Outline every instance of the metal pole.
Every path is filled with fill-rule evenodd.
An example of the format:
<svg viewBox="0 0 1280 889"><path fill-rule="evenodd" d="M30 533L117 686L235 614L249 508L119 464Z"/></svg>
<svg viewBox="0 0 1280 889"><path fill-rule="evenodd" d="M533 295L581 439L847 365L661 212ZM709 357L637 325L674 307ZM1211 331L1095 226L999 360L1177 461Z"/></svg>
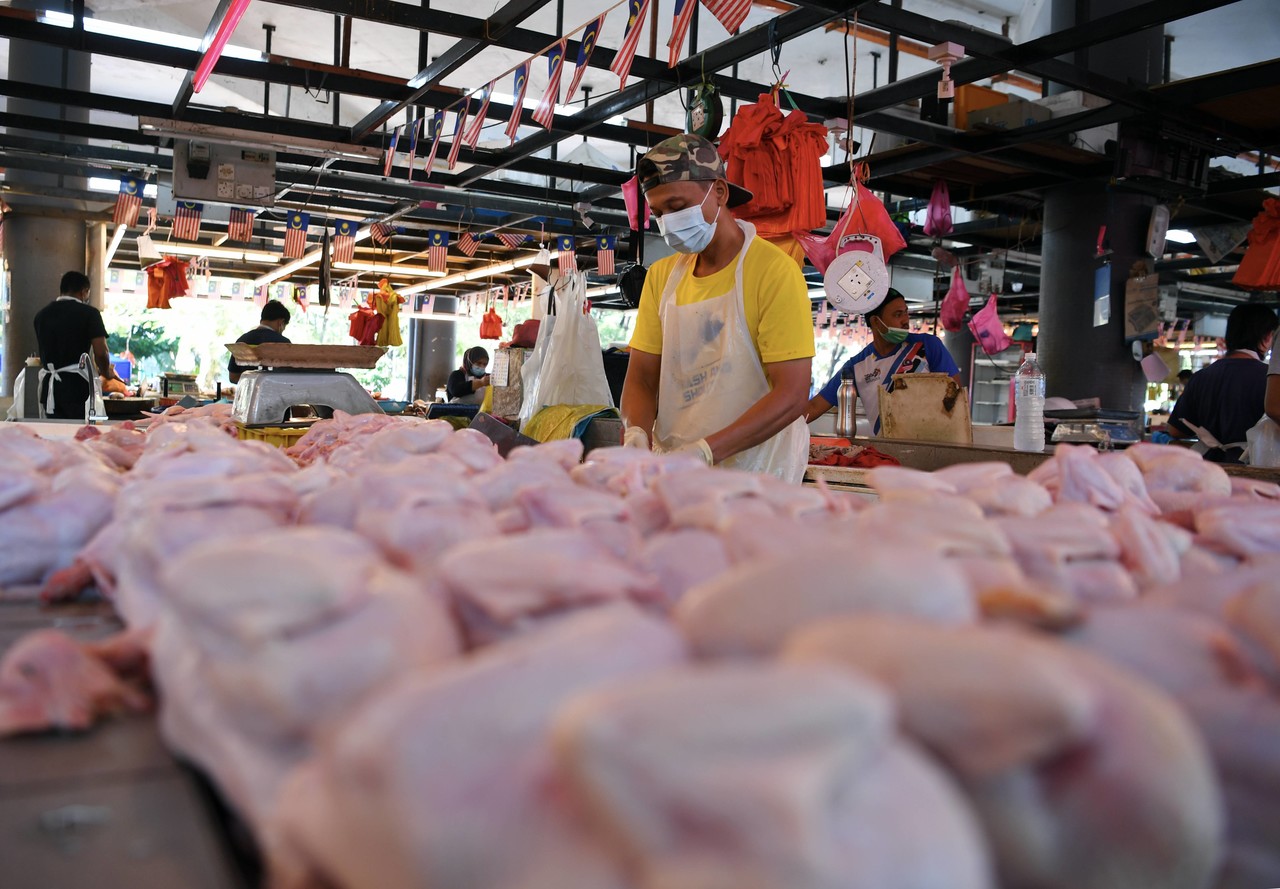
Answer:
<svg viewBox="0 0 1280 889"><path fill-rule="evenodd" d="M342 48L342 17L335 14L333 22L334 27L333 31L334 35L333 52L335 66L341 66L342 62L341 54ZM332 122L335 127L340 125L340 115L341 95L335 91L331 91L332 115Z"/></svg>
<svg viewBox="0 0 1280 889"><path fill-rule="evenodd" d="M891 83L898 81L899 65L898 35L895 32L889 33L888 46L889 57L888 64L888 82ZM896 10L902 9L902 0L892 0L891 7Z"/></svg>
<svg viewBox="0 0 1280 889"><path fill-rule="evenodd" d="M1163 83L1167 84L1171 82L1171 72L1172 46L1175 39L1174 35L1164 34L1164 41L1163 66Z"/></svg>
<svg viewBox="0 0 1280 889"><path fill-rule="evenodd" d="M272 35L276 29L276 25L263 23L262 28L266 32L265 41L265 54L269 57L272 51ZM264 83L264 96L263 103L265 117L270 115L271 83L268 81Z"/></svg>

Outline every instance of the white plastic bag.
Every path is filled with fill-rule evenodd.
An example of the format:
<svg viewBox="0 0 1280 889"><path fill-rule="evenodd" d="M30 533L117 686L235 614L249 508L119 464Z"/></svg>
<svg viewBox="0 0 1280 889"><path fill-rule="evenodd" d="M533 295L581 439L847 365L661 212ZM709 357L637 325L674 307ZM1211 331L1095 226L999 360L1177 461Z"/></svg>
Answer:
<svg viewBox="0 0 1280 889"><path fill-rule="evenodd" d="M542 324L534 351L522 369L526 386L521 412L521 423L525 422L543 407L554 405L595 405L614 406L604 368L602 352L596 322L587 309L586 276L579 272L573 272L559 277L553 287L554 314L549 311ZM530 388L527 375L530 360L537 361L535 384Z"/></svg>
<svg viewBox="0 0 1280 889"><path fill-rule="evenodd" d="M1248 444L1245 455L1242 459L1250 465L1257 467L1280 467L1280 426L1265 415L1247 432L1246 436Z"/></svg>

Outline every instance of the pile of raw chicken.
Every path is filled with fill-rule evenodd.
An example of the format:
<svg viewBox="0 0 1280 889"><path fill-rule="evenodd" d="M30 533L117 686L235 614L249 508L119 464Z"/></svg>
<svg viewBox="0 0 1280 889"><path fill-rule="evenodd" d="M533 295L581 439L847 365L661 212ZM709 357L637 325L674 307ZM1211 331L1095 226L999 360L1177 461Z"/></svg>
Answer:
<svg viewBox="0 0 1280 889"><path fill-rule="evenodd" d="M288 452L234 440L225 413L168 415L147 431L118 429L76 444L42 441L13 426L0 429L0 587L66 600L91 586L113 600L129 631L93 646L44 630L14 645L0 665L0 732L87 727L98 714L157 706L163 733L174 751L206 772L257 838L275 888L494 889L1253 889L1280 885L1280 487L1235 480L1184 449L1143 445L1110 455L1066 446L1027 479L998 464L966 464L929 474L891 467L872 472L878 503L618 447L583 455L573 440L515 450L506 461L478 434L439 422L362 416L319 422Z"/></svg>

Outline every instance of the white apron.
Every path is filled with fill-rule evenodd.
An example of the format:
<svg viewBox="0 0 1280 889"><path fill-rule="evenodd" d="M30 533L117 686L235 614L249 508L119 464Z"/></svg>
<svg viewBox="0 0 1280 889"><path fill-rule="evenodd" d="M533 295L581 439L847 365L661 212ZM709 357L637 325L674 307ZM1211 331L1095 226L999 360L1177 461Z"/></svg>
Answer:
<svg viewBox="0 0 1280 889"><path fill-rule="evenodd" d="M104 416L105 410L101 386L101 380L92 357L89 353L82 353L77 364L54 368L50 365L41 368L38 378L38 387L43 388L45 379L51 378L42 412L42 419L52 415L55 409L55 391L56 383L61 381L61 373L75 373L84 378L90 385L92 402L92 413L96 416ZM86 409L88 409L88 399L86 399Z"/></svg>
<svg viewBox="0 0 1280 889"><path fill-rule="evenodd" d="M690 305L676 305L676 287L686 274L691 274L695 255L680 257L661 296L658 308L663 340L658 405L654 431L657 450L673 450L703 438L730 425L771 390L746 322L744 305L743 262L756 231L752 224L739 221L746 238L737 259L734 290ZM808 458L809 433L803 415L767 441L722 461L722 466L773 475L796 484L802 480Z"/></svg>

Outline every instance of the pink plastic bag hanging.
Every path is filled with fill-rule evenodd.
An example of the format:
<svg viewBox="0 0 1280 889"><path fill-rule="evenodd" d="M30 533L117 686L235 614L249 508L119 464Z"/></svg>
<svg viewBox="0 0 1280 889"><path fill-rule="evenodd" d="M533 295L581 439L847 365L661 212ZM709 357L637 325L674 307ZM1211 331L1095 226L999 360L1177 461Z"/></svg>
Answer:
<svg viewBox="0 0 1280 889"><path fill-rule="evenodd" d="M901 233L893 223L882 202L859 181L856 190L856 196L838 221L830 234L803 232L792 232L793 236L799 241L809 261L820 273L825 274L827 268L835 258L841 238L848 234L870 234L880 239L883 258L887 264L893 254L906 247L906 243Z"/></svg>
<svg viewBox="0 0 1280 889"><path fill-rule="evenodd" d="M934 184L931 198L928 205L924 229L925 234L934 237L942 237L952 232L953 228L948 188L944 180L938 179Z"/></svg>
<svg viewBox="0 0 1280 889"><path fill-rule="evenodd" d="M956 332L963 329L966 314L969 308L970 296L964 283L960 267L957 265L953 271L952 282L942 302L940 309L940 320L944 329L951 332Z"/></svg>
<svg viewBox="0 0 1280 889"><path fill-rule="evenodd" d="M634 232L649 228L650 208L640 190L638 177L634 176L621 187L630 227Z"/></svg>
<svg viewBox="0 0 1280 889"><path fill-rule="evenodd" d="M1003 351L1012 345L1012 340L1005 332L997 311L997 300L994 292L984 307L972 316L969 325L972 333L987 355L993 355Z"/></svg>

